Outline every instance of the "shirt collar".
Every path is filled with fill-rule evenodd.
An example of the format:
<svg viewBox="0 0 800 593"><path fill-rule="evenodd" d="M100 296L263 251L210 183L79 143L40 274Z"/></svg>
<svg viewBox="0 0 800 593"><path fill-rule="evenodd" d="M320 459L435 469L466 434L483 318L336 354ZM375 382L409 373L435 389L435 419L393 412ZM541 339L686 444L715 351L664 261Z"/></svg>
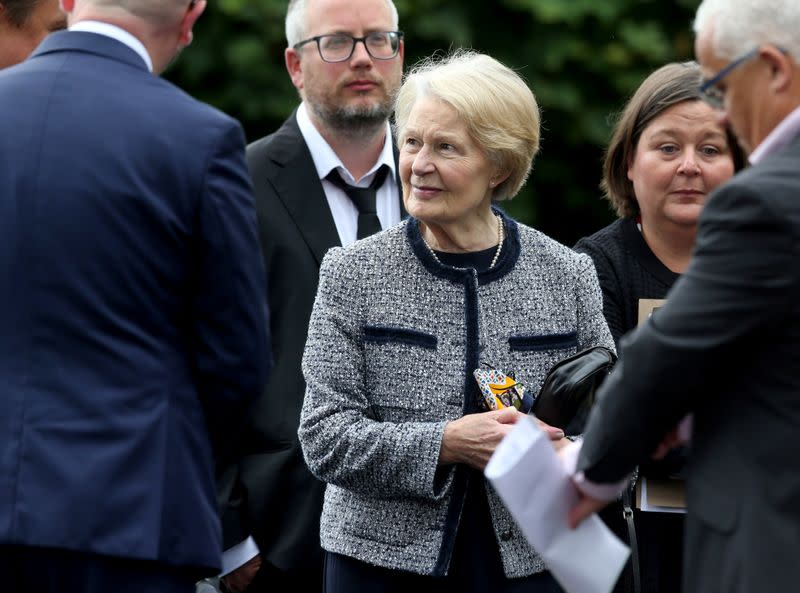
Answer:
<svg viewBox="0 0 800 593"><path fill-rule="evenodd" d="M153 70L152 60L144 45L134 36L120 27L104 22L89 20L85 20L77 23L69 27L69 31L75 31L88 32L103 35L114 39L122 43L132 49L142 58L151 73Z"/></svg>
<svg viewBox="0 0 800 593"><path fill-rule="evenodd" d="M754 165L758 163L767 156L777 151L791 143L796 136L800 135L800 107L798 107L779 123L752 153L749 157L750 163Z"/></svg>
<svg viewBox="0 0 800 593"><path fill-rule="evenodd" d="M356 184L356 181L333 150L314 125L309 116L305 102L302 102L297 110L296 117L298 126L311 154L320 180L325 179L333 169L337 169L343 174L343 178L350 183ZM396 175L396 169L390 124L386 122L386 126L384 146L377 161L362 179L368 179L382 165L387 165L392 173L392 177Z"/></svg>

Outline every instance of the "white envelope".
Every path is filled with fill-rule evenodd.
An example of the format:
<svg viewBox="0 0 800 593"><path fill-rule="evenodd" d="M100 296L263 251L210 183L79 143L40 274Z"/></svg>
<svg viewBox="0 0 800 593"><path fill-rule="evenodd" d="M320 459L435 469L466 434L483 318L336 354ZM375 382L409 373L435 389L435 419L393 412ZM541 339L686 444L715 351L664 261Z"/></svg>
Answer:
<svg viewBox="0 0 800 593"><path fill-rule="evenodd" d="M585 520L574 530L569 527L567 521L568 512L578 501L577 491L552 446L547 435L540 430L531 416L524 421L520 421L499 445L485 469L486 476L500 496L529 542L541 556L554 577L568 593L609 593L613 588L628 558L629 549L594 515Z"/></svg>

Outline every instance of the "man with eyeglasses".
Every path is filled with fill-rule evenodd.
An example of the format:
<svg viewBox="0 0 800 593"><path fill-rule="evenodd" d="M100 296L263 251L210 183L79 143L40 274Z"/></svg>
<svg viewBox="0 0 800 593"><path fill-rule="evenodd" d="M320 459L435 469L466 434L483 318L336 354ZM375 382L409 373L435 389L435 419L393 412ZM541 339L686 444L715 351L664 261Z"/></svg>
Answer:
<svg viewBox="0 0 800 593"><path fill-rule="evenodd" d="M23 61L49 33L66 28L66 16L60 9L58 0L0 0L0 70Z"/></svg>
<svg viewBox="0 0 800 593"><path fill-rule="evenodd" d="M27 593L193 593L197 579L220 572L222 539L214 476L215 456L223 464L235 454L236 436L251 403L263 387L270 363L265 281L242 127L235 120L190 96L158 76L192 38L194 25L206 7L206 0L61 0L70 28L47 36L27 60L0 73L0 402L0 591Z"/></svg>
<svg viewBox="0 0 800 593"><path fill-rule="evenodd" d="M228 545L250 533L260 549L260 568L248 591L275 593L322 590L322 558L319 524L325 485L314 478L306 467L297 438L300 411L305 391L301 361L318 281L319 266L329 247L344 245L400 222L402 211L395 152L388 121L401 79L404 47L396 9L391 0L291 0L286 14L286 69L303 102L278 130L248 147L247 156L255 188L263 253L269 279L269 306L271 311L275 367L245 434L247 449L239 464L238 482L223 521L230 527ZM251 540L244 540L226 554L233 566L248 559L256 551ZM222 581L238 591L258 566L256 560Z"/></svg>
<svg viewBox="0 0 800 593"><path fill-rule="evenodd" d="M604 384L589 421L574 480L582 497L570 515L575 524L615 494L613 485L653 452L661 455L683 435L672 427L692 413L684 557L683 593L756 593L800 590L800 458L794 445L800 432L800 34L800 4L795 0L705 0L698 9L695 22L697 59L709 77L699 90L733 128L752 165L713 192L700 217L696 250L688 270L670 292L665 305L623 345L617 367ZM576 449L565 452L574 461Z"/></svg>

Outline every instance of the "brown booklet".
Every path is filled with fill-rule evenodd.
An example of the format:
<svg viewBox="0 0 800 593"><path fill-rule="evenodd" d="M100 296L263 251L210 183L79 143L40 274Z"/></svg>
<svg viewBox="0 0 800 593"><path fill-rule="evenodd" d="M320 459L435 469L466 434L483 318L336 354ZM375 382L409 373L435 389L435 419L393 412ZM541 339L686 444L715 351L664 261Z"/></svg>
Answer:
<svg viewBox="0 0 800 593"><path fill-rule="evenodd" d="M640 476L636 486L636 506L643 511L660 512L686 512L685 493L685 480L681 478L665 478L661 479L647 478ZM662 299L639 299L638 325L643 324L656 310L664 305L666 301Z"/></svg>

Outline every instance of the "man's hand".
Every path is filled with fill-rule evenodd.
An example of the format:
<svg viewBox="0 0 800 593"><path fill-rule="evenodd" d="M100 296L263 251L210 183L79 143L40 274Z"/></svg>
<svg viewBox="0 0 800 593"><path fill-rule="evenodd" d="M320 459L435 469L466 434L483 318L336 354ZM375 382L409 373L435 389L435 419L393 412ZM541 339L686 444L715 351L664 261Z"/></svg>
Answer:
<svg viewBox="0 0 800 593"><path fill-rule="evenodd" d="M652 458L656 460L659 460L664 458L670 450L682 444L682 441L679 436L679 429L677 426L665 435L653 453Z"/></svg>
<svg viewBox="0 0 800 593"><path fill-rule="evenodd" d="M604 501L592 498L584 494L576 487L579 498L578 504L570 510L568 517L568 524L573 529L577 527L581 522L592 514L598 511L607 505L610 501Z"/></svg>
<svg viewBox="0 0 800 593"><path fill-rule="evenodd" d="M663 459L669 451L688 442L691 438L693 419L691 414L685 417L676 427L665 435L653 453L652 458L658 460Z"/></svg>
<svg viewBox="0 0 800 593"><path fill-rule="evenodd" d="M245 591L254 578L261 566L261 560L260 555L256 555L245 564L228 574L221 579L227 588L232 593L241 593Z"/></svg>

